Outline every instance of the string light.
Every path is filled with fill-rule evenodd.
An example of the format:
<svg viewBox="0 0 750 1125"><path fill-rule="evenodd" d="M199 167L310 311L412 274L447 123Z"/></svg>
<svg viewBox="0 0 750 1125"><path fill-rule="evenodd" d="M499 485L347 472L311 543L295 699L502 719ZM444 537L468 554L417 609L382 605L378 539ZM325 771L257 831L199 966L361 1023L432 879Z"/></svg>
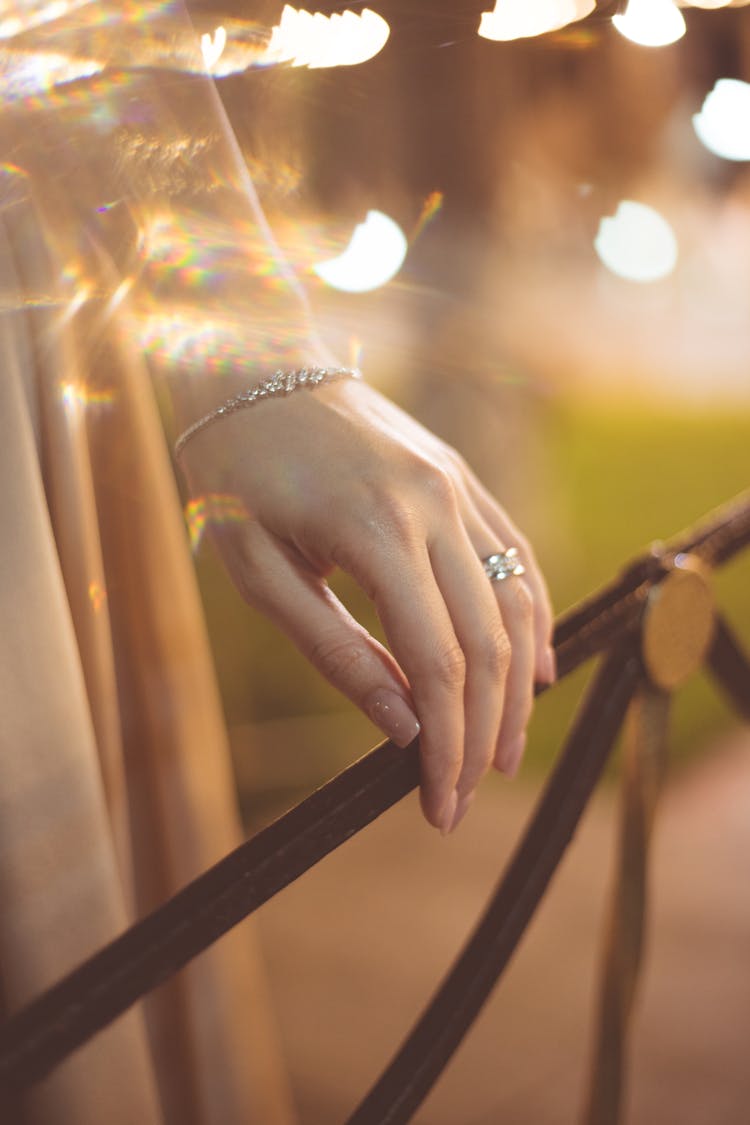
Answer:
<svg viewBox="0 0 750 1125"><path fill-rule="evenodd" d="M596 6L595 0L496 0L494 11L482 13L478 35L484 38L496 41L505 41L538 35L561 28L590 14Z"/></svg>
<svg viewBox="0 0 750 1125"><path fill-rule="evenodd" d="M267 63L290 62L295 66L319 68L363 63L379 53L389 38L390 28L386 20L375 12L366 8L358 15L353 12L335 13L330 16L295 9L287 4L283 9L279 25L273 28L271 39L264 59Z"/></svg>
<svg viewBox="0 0 750 1125"><path fill-rule="evenodd" d="M686 32L685 20L673 0L629 0L626 10L623 14L613 16L612 21L617 30L625 37L640 45L654 47L670 45L680 39Z"/></svg>

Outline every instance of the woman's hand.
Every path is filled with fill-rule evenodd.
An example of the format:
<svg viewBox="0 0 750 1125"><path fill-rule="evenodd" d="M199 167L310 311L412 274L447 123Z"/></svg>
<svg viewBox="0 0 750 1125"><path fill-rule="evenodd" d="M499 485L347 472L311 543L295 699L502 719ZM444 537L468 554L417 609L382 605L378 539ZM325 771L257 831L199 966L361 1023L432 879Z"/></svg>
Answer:
<svg viewBox="0 0 750 1125"><path fill-rule="evenodd" d="M246 522L211 528L227 568L245 599L275 622L334 686L351 699L396 743L405 747L420 732L422 807L429 822L446 833L456 826L468 807L478 783L491 764L512 776L522 755L534 684L554 680L554 655L550 646L552 615L547 589L528 543L455 452L370 387L348 380L258 403L196 433L181 456L194 494L223 493L238 497L251 516ZM357 623L330 590L324 578L337 566L352 575L375 604L390 646L390 653ZM490 583L480 560L515 545L526 568L526 576Z"/></svg>

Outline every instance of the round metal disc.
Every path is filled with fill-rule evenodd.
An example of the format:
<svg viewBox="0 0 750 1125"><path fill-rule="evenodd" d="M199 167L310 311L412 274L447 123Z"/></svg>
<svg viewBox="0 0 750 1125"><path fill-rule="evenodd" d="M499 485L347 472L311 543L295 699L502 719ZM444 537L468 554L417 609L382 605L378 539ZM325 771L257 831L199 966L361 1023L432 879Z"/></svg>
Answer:
<svg viewBox="0 0 750 1125"><path fill-rule="evenodd" d="M654 684L661 689L670 691L679 686L702 666L713 635L715 617L713 593L708 580L708 570L700 560L690 556L678 556L673 569L650 593L643 626L643 657L647 673Z"/></svg>

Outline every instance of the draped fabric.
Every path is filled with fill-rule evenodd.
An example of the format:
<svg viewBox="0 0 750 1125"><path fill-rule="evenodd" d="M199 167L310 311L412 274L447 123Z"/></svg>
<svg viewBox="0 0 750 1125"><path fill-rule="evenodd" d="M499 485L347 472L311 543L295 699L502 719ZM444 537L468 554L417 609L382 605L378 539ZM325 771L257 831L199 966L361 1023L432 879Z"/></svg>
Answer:
<svg viewBox="0 0 750 1125"><path fill-rule="evenodd" d="M182 511L159 411L190 418L191 407L225 393L207 373L233 329L228 318L219 344L183 349L180 389L167 382L179 363L168 347L160 354L163 383L154 383L146 336L178 321L188 298L198 305L209 298L176 270L167 278L157 267L173 261L162 240L153 265L144 259L144 226L157 215L163 232L198 223L197 242L206 253L229 244L227 211L239 214L232 178L241 164L217 121L217 103L209 82L188 76L179 95L201 119L191 159L179 148L174 115L165 114L159 58L135 76L118 55L148 27L148 42L164 51L196 38L179 4L70 4L65 18L44 21L44 4L16 4L20 31L4 41L0 64L4 108L0 133L0 542L0 1004L11 1013L235 846L241 837L225 732ZM292 1119L255 930L246 922L67 1061L33 1091L23 1112L38 1125L277 1125ZM257 341L286 316L282 285L274 302L259 294L248 322L243 379L262 354ZM247 247L268 238L256 211L243 216ZM238 266L224 304L247 297L245 274ZM199 168L201 151L223 154L210 173ZM296 328L290 318L277 336L285 349ZM240 264L252 280L252 255L244 248Z"/></svg>

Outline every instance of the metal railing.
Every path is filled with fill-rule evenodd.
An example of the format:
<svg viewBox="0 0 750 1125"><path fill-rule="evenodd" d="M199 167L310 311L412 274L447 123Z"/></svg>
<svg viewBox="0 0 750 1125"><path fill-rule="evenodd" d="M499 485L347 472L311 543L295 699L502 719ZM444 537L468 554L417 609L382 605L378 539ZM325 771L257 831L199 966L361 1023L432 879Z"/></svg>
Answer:
<svg viewBox="0 0 750 1125"><path fill-rule="evenodd" d="M596 655L601 662L586 692L563 749L524 834L470 939L389 1066L349 1119L348 1125L393 1125L409 1121L456 1050L512 956L561 859L604 768L626 715L630 715L619 860L601 994L598 1041L585 1116L586 1125L614 1125L619 1120L629 1021L638 976L644 931L649 837L664 767L670 695L704 661L739 714L750 720L750 665L730 628L714 606L710 588L710 572L750 546L750 495L743 495L670 544L660 544L629 566L619 579L560 618L554 634L560 679ZM402 750L387 741L238 848L0 1026L0 1105L9 1103L120 1014L419 784L417 744Z"/></svg>

